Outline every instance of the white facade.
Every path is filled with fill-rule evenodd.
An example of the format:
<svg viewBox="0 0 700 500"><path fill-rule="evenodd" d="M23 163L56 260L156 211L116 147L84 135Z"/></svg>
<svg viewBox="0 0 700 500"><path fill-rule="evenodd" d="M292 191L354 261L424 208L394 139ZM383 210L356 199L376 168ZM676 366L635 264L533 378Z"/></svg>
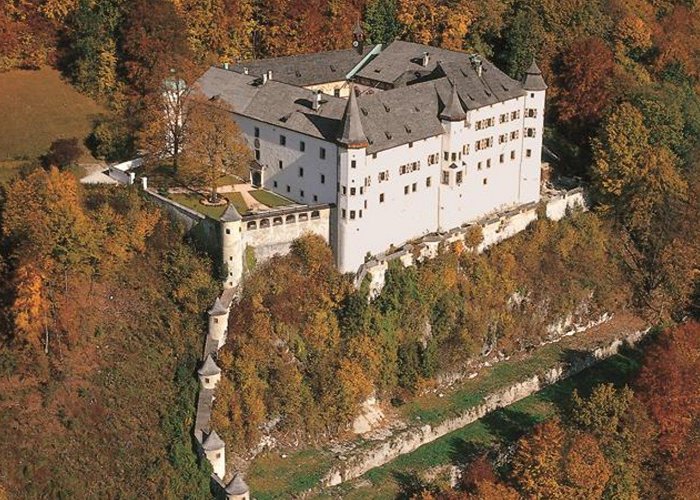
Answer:
<svg viewBox="0 0 700 500"><path fill-rule="evenodd" d="M385 252L390 248L430 233L447 231L497 211L539 200L541 155L545 91L529 92L524 96L469 111L466 120L455 122L443 121L444 134L420 140L368 155L365 148L348 148L294 131L237 115L236 120L249 141L264 172L261 181L264 187L300 203L331 203L337 206L337 238L331 243L335 250L340 271L355 272L368 256Z"/></svg>

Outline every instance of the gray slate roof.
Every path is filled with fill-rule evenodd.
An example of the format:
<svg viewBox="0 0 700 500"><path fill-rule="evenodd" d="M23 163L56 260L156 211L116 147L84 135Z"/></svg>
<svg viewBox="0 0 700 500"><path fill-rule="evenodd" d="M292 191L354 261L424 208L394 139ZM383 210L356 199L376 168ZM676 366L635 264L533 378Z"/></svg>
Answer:
<svg viewBox="0 0 700 500"><path fill-rule="evenodd" d="M343 144L349 147L366 147L368 142L363 130L354 86L350 86L350 94L344 114L342 119L338 141Z"/></svg>
<svg viewBox="0 0 700 500"><path fill-rule="evenodd" d="M523 88L527 90L534 91L542 91L547 89L547 86L542 76L541 72L533 57L533 60L529 68L527 69L523 78Z"/></svg>
<svg viewBox="0 0 700 500"><path fill-rule="evenodd" d="M234 206L233 203L229 203L226 209L220 218L221 222L234 222L242 220L240 215Z"/></svg>
<svg viewBox="0 0 700 500"><path fill-rule="evenodd" d="M211 316L217 316L226 314L228 311L226 307L224 306L219 297L217 297L213 306L212 307L207 313Z"/></svg>
<svg viewBox="0 0 700 500"><path fill-rule="evenodd" d="M460 121L466 119L466 114L462 105L457 91L457 87L453 84L451 84L452 90L446 105L443 109L440 115L440 118L448 121Z"/></svg>
<svg viewBox="0 0 700 500"><path fill-rule="evenodd" d="M203 442L202 447L205 451L212 451L221 449L225 447L225 444L215 431L212 431Z"/></svg>
<svg viewBox="0 0 700 500"><path fill-rule="evenodd" d="M380 78L399 85L391 90L364 94L357 97L361 127L354 127L353 135L359 135L360 128L369 143L367 150L370 154L403 144L444 133L439 117L449 103L454 86L464 112L525 95L522 83L510 78L489 61L483 59L481 77L472 65L469 54L420 45L408 42L394 41L357 74L378 80L374 70L379 69ZM343 117L349 104L347 100L323 94L323 101L318 111L312 109L313 91L294 85L274 80L261 85L254 76L212 67L200 79L200 86L208 98L218 94L231 105L236 113L282 128L286 128L334 143L344 136ZM422 54L427 51L431 56L427 67L421 65ZM322 53L312 56L325 57L328 53Z"/></svg>
<svg viewBox="0 0 700 500"><path fill-rule="evenodd" d="M240 473L236 473L233 478L228 484L225 489L225 492L230 495L242 495L248 492L249 488L243 479L242 475Z"/></svg>
<svg viewBox="0 0 700 500"><path fill-rule="evenodd" d="M369 46L364 48L361 54L355 49L340 50L290 56L244 61L233 66L232 70L241 73L247 68L250 75L260 76L270 70L273 72L272 80L299 86L305 86L344 80L346 75L371 51L374 46Z"/></svg>
<svg viewBox="0 0 700 500"><path fill-rule="evenodd" d="M217 375L221 373L221 369L217 366L213 359L209 353L206 358L202 366L198 369L198 374L204 376L212 376Z"/></svg>

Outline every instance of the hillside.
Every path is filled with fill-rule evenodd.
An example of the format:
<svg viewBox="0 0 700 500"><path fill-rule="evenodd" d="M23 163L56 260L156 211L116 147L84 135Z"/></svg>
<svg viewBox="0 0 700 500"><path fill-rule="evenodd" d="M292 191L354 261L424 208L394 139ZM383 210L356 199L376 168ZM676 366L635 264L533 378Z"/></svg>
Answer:
<svg viewBox="0 0 700 500"><path fill-rule="evenodd" d="M194 373L201 346L201 332L205 325L201 314L218 290L210 275L209 260L185 246L180 230L134 192L121 188L82 188L71 174L38 170L23 180L10 183L5 206L0 207L2 238L0 302L0 429L0 447L4 450L0 473L0 482L11 498L134 498L138 497L201 498L208 494L208 471L197 463L190 432L198 383Z"/></svg>

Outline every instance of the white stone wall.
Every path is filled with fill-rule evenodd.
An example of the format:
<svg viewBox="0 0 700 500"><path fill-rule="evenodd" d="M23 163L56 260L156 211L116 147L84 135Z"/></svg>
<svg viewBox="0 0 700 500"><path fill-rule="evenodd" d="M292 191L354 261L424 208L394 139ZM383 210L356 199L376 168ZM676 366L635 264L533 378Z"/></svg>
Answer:
<svg viewBox="0 0 700 500"><path fill-rule="evenodd" d="M556 196L547 203L546 210L547 217L552 220L559 220L565 216L567 209L572 209L576 207L587 209L588 204L583 190L573 190L565 194Z"/></svg>
<svg viewBox="0 0 700 500"><path fill-rule="evenodd" d="M234 115L236 121L253 151L260 150L260 157L258 161L264 168L263 187L302 204L325 203L336 203L336 194L338 151L336 144L292 131L281 126L276 126L238 115ZM321 158L321 148L325 148L325 159ZM280 136L285 136L285 145L281 145ZM255 127L259 128L259 137L255 137ZM300 150L304 142L304 151Z"/></svg>

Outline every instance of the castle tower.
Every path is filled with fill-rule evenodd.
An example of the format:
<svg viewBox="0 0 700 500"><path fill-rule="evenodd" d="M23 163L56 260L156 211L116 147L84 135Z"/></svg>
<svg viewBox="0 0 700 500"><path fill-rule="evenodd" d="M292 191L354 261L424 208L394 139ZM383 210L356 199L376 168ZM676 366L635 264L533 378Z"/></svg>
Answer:
<svg viewBox="0 0 700 500"><path fill-rule="evenodd" d="M442 136L441 169L439 183L439 189L441 193L441 199L448 200L453 198L446 192L452 190L459 184L463 182L465 169L462 162L462 153L460 136L464 130L464 123L466 119L466 113L462 104L455 84L451 83L450 93L439 116L444 132ZM450 229L441 226L445 221L449 227L450 222L443 219L442 207L439 207L438 230Z"/></svg>
<svg viewBox="0 0 700 500"><path fill-rule="evenodd" d="M198 371L199 378L203 388L206 389L214 389L219 381L221 376L221 370L214 361L211 355L208 355L203 364Z"/></svg>
<svg viewBox="0 0 700 500"><path fill-rule="evenodd" d="M354 26L352 31L353 35L353 40L352 44L353 46L359 54L362 54L364 49L365 35L361 25L359 18Z"/></svg>
<svg viewBox="0 0 700 500"><path fill-rule="evenodd" d="M219 478L223 478L225 474L225 444L215 431L212 431L203 442L202 447L206 457L212 465L213 471Z"/></svg>
<svg viewBox="0 0 700 500"><path fill-rule="evenodd" d="M220 218L221 232L222 267L226 275L224 281L224 287L234 287L240 282L243 272L243 253L241 233L242 231L241 223L242 219L232 203L230 203Z"/></svg>
<svg viewBox="0 0 700 500"><path fill-rule="evenodd" d="M338 169L339 189L337 196L338 243L337 254L338 266L342 272L355 272L364 261L364 257L361 251L353 247L353 243L357 238L357 233L362 220L366 216L365 202L369 186L365 186L365 179L368 175L366 167L366 149L369 144L362 126L358 102L354 87L351 83L349 97L343 117L337 140L339 144L339 165Z"/></svg>
<svg viewBox="0 0 700 500"><path fill-rule="evenodd" d="M225 489L226 496L227 500L250 500L250 491L248 486L243 479L242 475L240 473L236 473L233 478L228 484Z"/></svg>
<svg viewBox="0 0 700 500"><path fill-rule="evenodd" d="M228 324L229 312L228 307L227 309L218 297L213 306L208 312L209 317L208 328L208 333L213 339L217 341L217 349L221 347L224 342Z"/></svg>
<svg viewBox="0 0 700 500"><path fill-rule="evenodd" d="M521 163L519 198L519 203L537 202L540 198L541 156L544 128L545 97L547 86L534 59L523 77L523 88L526 92L523 114L523 147Z"/></svg>

